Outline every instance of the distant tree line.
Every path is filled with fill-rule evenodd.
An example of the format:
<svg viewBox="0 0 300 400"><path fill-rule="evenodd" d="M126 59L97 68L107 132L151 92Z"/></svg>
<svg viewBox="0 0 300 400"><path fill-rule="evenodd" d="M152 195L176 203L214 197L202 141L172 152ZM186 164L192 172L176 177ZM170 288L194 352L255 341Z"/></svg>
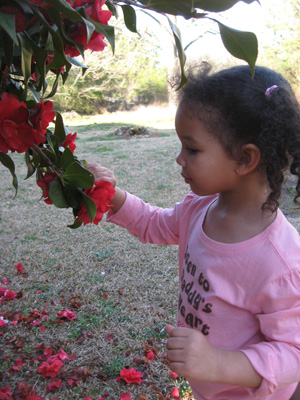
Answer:
<svg viewBox="0 0 300 400"><path fill-rule="evenodd" d="M104 52L86 53L83 62L89 67L83 75L81 70L75 68L70 71L70 77L64 86L60 87L53 102L56 109L62 111L74 111L81 114L95 114L107 111L112 112L118 110L129 110L138 105L145 105L161 103L168 103L167 67L161 63L161 50L158 37L145 29L140 36L127 31L119 25L114 29L118 32L115 55L108 49Z"/></svg>

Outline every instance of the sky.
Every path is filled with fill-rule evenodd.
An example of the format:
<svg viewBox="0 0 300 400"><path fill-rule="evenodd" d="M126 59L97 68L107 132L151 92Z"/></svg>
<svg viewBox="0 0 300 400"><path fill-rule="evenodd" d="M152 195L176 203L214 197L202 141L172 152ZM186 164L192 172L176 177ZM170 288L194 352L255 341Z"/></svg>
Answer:
<svg viewBox="0 0 300 400"><path fill-rule="evenodd" d="M282 5L282 0L260 0L260 3L256 1L250 4L240 1L230 9L222 13L213 16L221 22L235 29L254 32L258 38L258 42L266 44L272 41L272 30L266 28L270 21L269 13L272 6L273 11L277 9L280 16ZM214 59L220 59L224 60L233 58L224 47L220 36L218 32L218 25L211 21L202 19L194 22L184 20L184 18L179 17L177 23L181 31L183 44L185 46L192 40L199 36L200 34L205 32L203 39L200 39L189 47L186 53L189 60L202 58L208 56ZM171 38L161 29L159 32L163 49L162 56L162 62L166 64L169 62L172 49L170 42ZM150 24L154 22L149 17L145 20ZM214 33L206 33L207 31L214 31Z"/></svg>

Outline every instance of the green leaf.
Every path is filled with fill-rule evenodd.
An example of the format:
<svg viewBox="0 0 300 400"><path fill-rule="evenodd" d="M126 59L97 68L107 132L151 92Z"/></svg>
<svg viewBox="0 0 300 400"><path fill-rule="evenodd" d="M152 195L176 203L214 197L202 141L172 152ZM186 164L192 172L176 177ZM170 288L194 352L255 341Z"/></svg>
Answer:
<svg viewBox="0 0 300 400"><path fill-rule="evenodd" d="M21 49L21 68L24 79L25 88L24 95L26 95L26 90L31 73L32 56L33 52L30 42L25 34L21 32L17 34L19 41Z"/></svg>
<svg viewBox="0 0 300 400"><path fill-rule="evenodd" d="M64 65L68 66L70 64L68 60L66 58L64 51L64 45L62 39L58 33L57 32L48 22L42 14L34 8L33 7L34 14L36 17L46 29L47 29L51 36L53 44L54 57L52 62L49 67L50 68L58 69L63 67ZM65 4L67 4L66 1Z"/></svg>
<svg viewBox="0 0 300 400"><path fill-rule="evenodd" d="M74 185L65 181L64 190L64 196L66 200L70 207L71 207L75 210L79 210L83 201L83 192Z"/></svg>
<svg viewBox="0 0 300 400"><path fill-rule="evenodd" d="M68 166L65 171L62 177L70 182L71 182L78 187L83 188L89 188L93 187L94 181L94 176L77 162L74 162Z"/></svg>
<svg viewBox="0 0 300 400"><path fill-rule="evenodd" d="M11 65L13 61L14 42L5 30L1 29L3 30L0 30L1 42L3 46L3 49L5 57L6 65L8 69Z"/></svg>
<svg viewBox="0 0 300 400"><path fill-rule="evenodd" d="M63 143L66 137L66 133L65 128L63 121L62 115L58 112L56 112L55 126L54 135L58 138L58 142L59 144Z"/></svg>
<svg viewBox="0 0 300 400"><path fill-rule="evenodd" d="M62 38L64 42L68 44L77 48L82 56L84 56L84 46L77 43L69 37L67 35L65 31L65 25L64 25L62 20L62 16L58 9L53 8L49 8L48 10L48 14L55 23ZM89 32L88 28L87 31Z"/></svg>
<svg viewBox="0 0 300 400"><path fill-rule="evenodd" d="M81 21L82 21L82 18L80 14L70 5L64 0L47 0L47 3L52 5L53 7L59 11L65 16L70 19Z"/></svg>
<svg viewBox="0 0 300 400"><path fill-rule="evenodd" d="M10 172L13 178L12 183L15 189L15 196L17 195L18 187L18 182L17 177L15 173L15 166L13 161L7 154L0 152L0 161Z"/></svg>
<svg viewBox="0 0 300 400"><path fill-rule="evenodd" d="M33 163L33 159L32 161L31 159L28 151L26 151L25 154L25 160L27 167L27 174L24 180L28 179L29 177L33 175L36 170L36 169Z"/></svg>
<svg viewBox="0 0 300 400"><path fill-rule="evenodd" d="M254 33L241 31L234 29L222 24L215 20L218 23L222 40L225 47L233 56L239 59L246 61L249 65L253 76L254 76L255 66L258 54L258 42L256 37Z"/></svg>
<svg viewBox="0 0 300 400"><path fill-rule="evenodd" d="M31 40L30 42L35 60L37 71L36 70L37 75L39 78L39 85L35 84L36 90L38 92L43 91L41 92L45 93L47 87L47 83L45 78L46 76L46 67L47 51L43 49L36 45L34 41Z"/></svg>
<svg viewBox="0 0 300 400"><path fill-rule="evenodd" d="M75 160L74 156L72 152L69 148L70 147L66 147L62 155L60 162L60 167L62 170L66 170L69 165L75 162Z"/></svg>
<svg viewBox="0 0 300 400"><path fill-rule="evenodd" d="M18 41L15 28L15 20L14 15L9 14L0 12L0 25L2 29L4 29L14 42L17 46L18 45Z"/></svg>
<svg viewBox="0 0 300 400"><path fill-rule="evenodd" d="M76 219L72 225L67 225L68 227L72 229L76 229L80 227L83 223L83 221L81 220Z"/></svg>
<svg viewBox="0 0 300 400"><path fill-rule="evenodd" d="M53 153L53 156L55 156L55 160L53 161L52 159L50 160L54 163L56 163L56 158L60 156L59 149L59 143L58 138L54 135L52 134L48 131L46 134L47 139L48 143L50 146Z"/></svg>
<svg viewBox="0 0 300 400"><path fill-rule="evenodd" d="M68 208L69 206L64 196L63 189L63 187L61 183L59 178L57 178L51 182L49 186L49 197L55 206L59 208Z"/></svg>
<svg viewBox="0 0 300 400"><path fill-rule="evenodd" d="M217 12L219 12L227 10L240 1L240 0L195 0L194 2L194 6L195 8L199 8L206 11ZM243 1L248 4L252 3L256 1L259 2L258 0L241 0Z"/></svg>
<svg viewBox="0 0 300 400"><path fill-rule="evenodd" d="M163 13L174 15L179 15L183 16L187 19L195 16L196 12L194 8L194 0L184 0L180 1L176 0L140 0L140 3L144 4L147 9L154 10Z"/></svg>
<svg viewBox="0 0 300 400"><path fill-rule="evenodd" d="M111 0L107 0L106 3L105 3L108 8L112 13L113 16L117 18L118 18L118 11L116 7Z"/></svg>
<svg viewBox="0 0 300 400"><path fill-rule="evenodd" d="M59 82L59 78L61 77L61 69L58 69L56 73L56 77L54 81L50 92L46 97L46 99L49 98L53 97L55 94L57 90Z"/></svg>
<svg viewBox="0 0 300 400"><path fill-rule="evenodd" d="M187 78L186 78L184 70L184 66L186 61L186 56L184 52L181 40L181 35L179 30L177 26L167 17L174 36L174 37L179 59L181 71L181 81L177 89L178 90L187 82Z"/></svg>
<svg viewBox="0 0 300 400"><path fill-rule="evenodd" d="M123 11L124 19L125 24L128 29L132 32L137 33L136 20L136 15L135 11L133 7L129 5L121 5Z"/></svg>
<svg viewBox="0 0 300 400"><path fill-rule="evenodd" d="M96 206L93 200L88 196L84 193L83 194L83 203L87 209L87 213L92 223L95 218L97 211Z"/></svg>

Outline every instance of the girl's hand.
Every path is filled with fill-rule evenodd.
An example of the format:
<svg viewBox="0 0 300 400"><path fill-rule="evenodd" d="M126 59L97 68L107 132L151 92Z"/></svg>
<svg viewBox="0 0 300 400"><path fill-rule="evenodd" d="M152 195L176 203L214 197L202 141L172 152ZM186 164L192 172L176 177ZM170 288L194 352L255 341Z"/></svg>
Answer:
<svg viewBox="0 0 300 400"><path fill-rule="evenodd" d="M116 178L113 172L106 168L96 163L89 163L84 167L95 176L95 181L104 180L111 183L111 184L114 188L116 185Z"/></svg>
<svg viewBox="0 0 300 400"><path fill-rule="evenodd" d="M167 358L170 364L171 370L190 379L209 382L215 381L216 367L218 364L218 349L211 345L202 333L194 329L179 327L174 327L167 324L166 331L170 336L170 337L167 343Z"/></svg>
<svg viewBox="0 0 300 400"><path fill-rule="evenodd" d="M121 208L124 203L126 196L125 192L116 186L116 178L113 172L106 168L96 163L89 163L84 167L95 176L95 181L97 181L104 180L111 183L111 184L115 189L115 195L113 199L112 199L110 203L112 207L111 210L115 213Z"/></svg>
<svg viewBox="0 0 300 400"><path fill-rule="evenodd" d="M170 336L167 345L167 359L169 360L171 370L184 376L189 379L208 382L222 383L231 385L257 388L262 383L262 378L255 370L246 355L240 351L232 351L220 349L213 346L202 333L194 329L179 327L175 328L169 324L165 330Z"/></svg>

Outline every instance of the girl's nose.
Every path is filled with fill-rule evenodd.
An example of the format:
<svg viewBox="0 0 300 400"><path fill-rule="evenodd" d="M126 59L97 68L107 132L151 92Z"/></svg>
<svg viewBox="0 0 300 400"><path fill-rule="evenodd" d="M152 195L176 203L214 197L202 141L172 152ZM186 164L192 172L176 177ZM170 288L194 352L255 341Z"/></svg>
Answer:
<svg viewBox="0 0 300 400"><path fill-rule="evenodd" d="M176 161L180 166L184 166L184 160L182 155L182 151L180 151L176 157Z"/></svg>

